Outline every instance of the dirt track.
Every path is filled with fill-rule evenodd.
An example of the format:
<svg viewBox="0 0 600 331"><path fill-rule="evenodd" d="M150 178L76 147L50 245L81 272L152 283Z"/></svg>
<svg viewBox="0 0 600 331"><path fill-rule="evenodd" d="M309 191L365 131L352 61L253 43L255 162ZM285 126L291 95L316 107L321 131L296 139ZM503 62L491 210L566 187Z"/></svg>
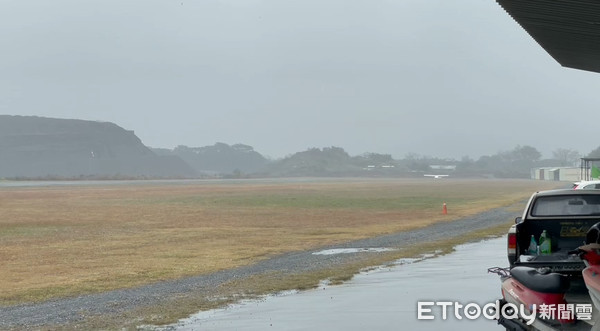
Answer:
<svg viewBox="0 0 600 331"><path fill-rule="evenodd" d="M311 253L323 249L356 247L363 248L387 247L392 248L404 248L425 241L434 241L456 237L468 232L479 230L505 223L519 214L507 208L499 208L457 221L436 224L425 228L324 247L317 250L284 254L253 265L219 272L213 274L193 277L172 281L167 281L137 288L113 291L104 293L50 301L37 304L12 306L0 308L0 329L14 328L23 329L36 329L54 328L60 325L80 322L88 316L97 316L102 315L108 318L113 314L119 314L141 307L154 305L171 298L184 296L189 293L205 293L209 296L217 286L226 282L271 272L277 272L285 274L293 274L340 266L370 257L377 253L356 253L350 254L316 255Z"/></svg>

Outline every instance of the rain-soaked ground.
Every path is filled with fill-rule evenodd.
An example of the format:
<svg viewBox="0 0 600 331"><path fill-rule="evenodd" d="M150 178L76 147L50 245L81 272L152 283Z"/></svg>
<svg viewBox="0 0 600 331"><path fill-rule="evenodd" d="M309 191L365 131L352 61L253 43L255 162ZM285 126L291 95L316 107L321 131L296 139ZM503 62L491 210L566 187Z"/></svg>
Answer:
<svg viewBox="0 0 600 331"><path fill-rule="evenodd" d="M482 317L470 321L460 312L461 320L454 318L454 308L448 308L448 320L441 319L442 306L423 306L431 309L431 314L423 311L423 315L435 315L435 320L418 320L417 315L418 302L457 302L461 304L477 303L481 306L493 302L501 296L499 276L487 273L487 267L506 266L506 238L498 238L459 246L452 254L428 259L415 263L404 261L393 267L380 268L357 275L353 280L338 286L322 286L314 290L270 296L262 300L245 302L223 309L201 312L170 327L179 330L455 330L502 329L495 322Z"/></svg>

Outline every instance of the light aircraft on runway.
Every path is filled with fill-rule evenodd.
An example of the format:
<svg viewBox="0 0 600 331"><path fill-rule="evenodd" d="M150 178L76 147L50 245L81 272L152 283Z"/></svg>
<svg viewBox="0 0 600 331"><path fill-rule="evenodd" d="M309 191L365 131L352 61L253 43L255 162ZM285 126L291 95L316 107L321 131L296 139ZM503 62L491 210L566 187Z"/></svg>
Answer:
<svg viewBox="0 0 600 331"><path fill-rule="evenodd" d="M439 179L450 176L448 175L438 175L426 174L423 176L428 177L433 177L435 179Z"/></svg>

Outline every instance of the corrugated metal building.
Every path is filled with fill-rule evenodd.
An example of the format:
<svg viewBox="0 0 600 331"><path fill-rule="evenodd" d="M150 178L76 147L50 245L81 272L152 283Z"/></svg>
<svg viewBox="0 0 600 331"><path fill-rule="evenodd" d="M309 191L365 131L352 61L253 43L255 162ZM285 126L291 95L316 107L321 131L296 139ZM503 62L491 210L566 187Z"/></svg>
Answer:
<svg viewBox="0 0 600 331"><path fill-rule="evenodd" d="M580 167L540 167L538 168L531 168L531 178L536 180L559 181L566 181L575 182L580 180Z"/></svg>
<svg viewBox="0 0 600 331"><path fill-rule="evenodd" d="M515 21L557 61L563 66L578 69L596 72L600 72L600 1L596 0L496 0Z"/></svg>

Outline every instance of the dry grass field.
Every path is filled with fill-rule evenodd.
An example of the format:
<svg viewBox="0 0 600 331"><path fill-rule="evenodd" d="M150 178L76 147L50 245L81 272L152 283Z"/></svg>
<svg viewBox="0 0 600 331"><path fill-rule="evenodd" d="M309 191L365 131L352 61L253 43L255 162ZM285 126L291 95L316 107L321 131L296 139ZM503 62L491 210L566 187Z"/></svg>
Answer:
<svg viewBox="0 0 600 331"><path fill-rule="evenodd" d="M62 186L48 187L0 187L0 306L129 287L164 280L206 273L248 264L284 252L308 249L328 244L406 230L442 221L447 221L526 199L534 190L555 188L557 183L532 181L399 179L373 180L346 179L332 180L278 181L197 181L188 183L134 182L130 185ZM441 215L443 201L447 203L449 215Z"/></svg>

